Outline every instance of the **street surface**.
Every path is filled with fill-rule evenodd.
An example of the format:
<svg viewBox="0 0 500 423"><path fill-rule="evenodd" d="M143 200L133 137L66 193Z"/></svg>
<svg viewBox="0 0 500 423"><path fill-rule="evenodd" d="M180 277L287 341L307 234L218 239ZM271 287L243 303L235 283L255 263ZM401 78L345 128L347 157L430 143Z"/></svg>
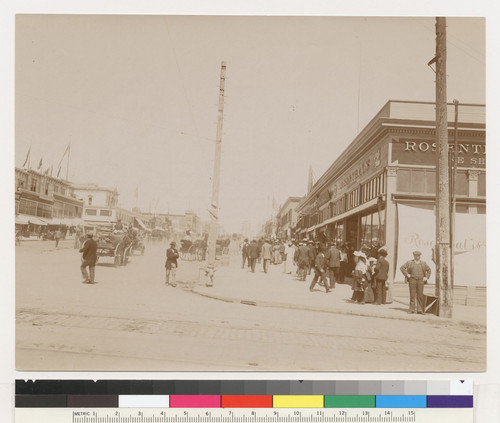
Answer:
<svg viewBox="0 0 500 423"><path fill-rule="evenodd" d="M16 366L18 370L87 370L196 371L206 370L357 371L481 371L485 369L486 355L486 329L475 325L443 325L431 320L409 320L340 314L290 308L263 307L227 302L199 295L191 291L198 283L198 272L203 263L180 261L177 287L164 286L164 258L167 244L147 244L145 256L134 256L126 267L113 268L110 259L104 259L96 267L96 285L83 284L79 268L81 255L74 249L72 240L62 241L57 251L53 241L28 241L16 247ZM240 269L240 256L232 256L230 266L223 268L225 274L248 278L248 271ZM259 265L257 273L251 275L256 280L291 277L282 273L282 266L271 266L270 274L265 275ZM311 293L304 285L304 295L327 295L319 292Z"/></svg>

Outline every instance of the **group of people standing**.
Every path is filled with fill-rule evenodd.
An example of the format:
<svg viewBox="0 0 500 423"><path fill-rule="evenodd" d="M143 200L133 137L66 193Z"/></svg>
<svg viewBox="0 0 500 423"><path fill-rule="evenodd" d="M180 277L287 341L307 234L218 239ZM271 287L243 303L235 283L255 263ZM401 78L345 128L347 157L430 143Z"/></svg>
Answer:
<svg viewBox="0 0 500 423"><path fill-rule="evenodd" d="M246 238L241 247L242 257L242 269L246 266L250 267L252 272L255 272L256 263L263 262L263 269L266 274L269 268L269 264L284 264L284 273L297 275L300 281L305 281L314 269L314 276L309 286L311 293L317 284L324 287L327 293L334 289L336 283L344 283L346 277L352 276L353 301L362 304L369 302L377 304L384 304L392 301L388 280L389 266L386 246L376 249L364 247L359 251L352 250L348 245L335 242L330 242L322 246L315 242L307 239L297 242L293 239L285 243L278 240L273 242L268 239L258 241L254 239L249 243Z"/></svg>

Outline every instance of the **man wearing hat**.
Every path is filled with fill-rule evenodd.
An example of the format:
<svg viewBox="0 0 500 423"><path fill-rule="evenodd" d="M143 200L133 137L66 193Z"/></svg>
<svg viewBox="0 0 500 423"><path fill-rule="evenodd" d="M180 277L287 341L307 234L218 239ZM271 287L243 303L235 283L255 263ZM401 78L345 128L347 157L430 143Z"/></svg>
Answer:
<svg viewBox="0 0 500 423"><path fill-rule="evenodd" d="M389 264L386 258L387 256L387 247L382 247L378 249L378 259L376 263L374 273L375 285L376 285L375 289L376 293L375 298L375 304L377 305L386 304L386 282L388 278L389 268Z"/></svg>
<svg viewBox="0 0 500 423"><path fill-rule="evenodd" d="M244 268L246 263L247 263L248 268L250 266L249 257L249 245L248 238L246 238L243 243L241 248L242 254L242 269Z"/></svg>
<svg viewBox="0 0 500 423"><path fill-rule="evenodd" d="M175 278L176 276L176 268L178 267L177 260L179 256L178 250L176 248L176 244L173 240L170 244L170 248L166 250L166 255L167 259L165 264L166 272L166 278L165 283L168 287L168 285L176 286Z"/></svg>
<svg viewBox="0 0 500 423"><path fill-rule="evenodd" d="M93 233L88 233L87 238L79 252L83 253L82 256L81 272L84 279L82 283L87 283L92 284L96 283L94 279L95 275L95 265L97 261L97 244L93 237ZM90 276L87 272L86 268L88 265Z"/></svg>
<svg viewBox="0 0 500 423"><path fill-rule="evenodd" d="M261 254L263 261L263 269L265 273L268 273L269 267L272 257L272 247L270 243L269 239L265 239L265 241L263 245L262 244Z"/></svg>
<svg viewBox="0 0 500 423"><path fill-rule="evenodd" d="M413 252L414 259L406 262L400 269L404 275L409 284L410 297L409 314L418 312L420 314L425 314L425 308L423 290L424 286L431 274L431 269L421 258L422 253L418 250ZM417 307L415 304L415 299L417 299Z"/></svg>

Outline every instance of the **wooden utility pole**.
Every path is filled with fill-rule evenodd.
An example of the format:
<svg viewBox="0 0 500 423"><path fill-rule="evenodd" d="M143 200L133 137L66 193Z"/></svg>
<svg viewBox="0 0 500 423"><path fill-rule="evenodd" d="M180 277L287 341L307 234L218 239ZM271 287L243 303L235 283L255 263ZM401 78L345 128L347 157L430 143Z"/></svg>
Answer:
<svg viewBox="0 0 500 423"><path fill-rule="evenodd" d="M218 233L219 197L220 175L221 153L222 133L225 90L226 64L223 60L221 64L220 85L219 95L218 116L216 138L212 193L212 198L209 212L210 214L210 228L208 242L208 263L207 274L208 278L207 282L207 286L213 286L216 256L216 242Z"/></svg>
<svg viewBox="0 0 500 423"><path fill-rule="evenodd" d="M446 18L437 16L436 22L436 132L438 157L437 162L436 183L436 245L435 249L436 263L436 295L439 300L439 316L452 318L452 288L450 278L450 216L449 161L448 127L447 110L446 67Z"/></svg>
<svg viewBox="0 0 500 423"><path fill-rule="evenodd" d="M452 151L452 162L450 190L451 197L450 220L450 226L451 224L450 233L450 274L451 288L453 289L454 284L455 254L455 230L456 218L455 220L456 212L456 179L458 164L458 122L459 100L453 100L454 108L454 147Z"/></svg>
<svg viewBox="0 0 500 423"><path fill-rule="evenodd" d="M70 153L70 144L69 142L68 148L67 165L66 176L66 180L70 180L68 179L69 175L69 169Z"/></svg>

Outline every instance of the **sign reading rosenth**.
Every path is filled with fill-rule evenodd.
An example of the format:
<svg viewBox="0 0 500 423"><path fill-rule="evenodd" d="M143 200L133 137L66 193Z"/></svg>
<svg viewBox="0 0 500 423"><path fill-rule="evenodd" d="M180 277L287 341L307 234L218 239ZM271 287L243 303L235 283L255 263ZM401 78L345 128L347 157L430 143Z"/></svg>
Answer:
<svg viewBox="0 0 500 423"><path fill-rule="evenodd" d="M399 139L401 140L393 140L392 158L402 164L435 165L437 158L437 145L435 141ZM486 164L486 148L485 143L471 142L459 142L457 152L457 162L459 166L467 168L485 168ZM449 147L450 151L454 151L454 145L450 142Z"/></svg>

